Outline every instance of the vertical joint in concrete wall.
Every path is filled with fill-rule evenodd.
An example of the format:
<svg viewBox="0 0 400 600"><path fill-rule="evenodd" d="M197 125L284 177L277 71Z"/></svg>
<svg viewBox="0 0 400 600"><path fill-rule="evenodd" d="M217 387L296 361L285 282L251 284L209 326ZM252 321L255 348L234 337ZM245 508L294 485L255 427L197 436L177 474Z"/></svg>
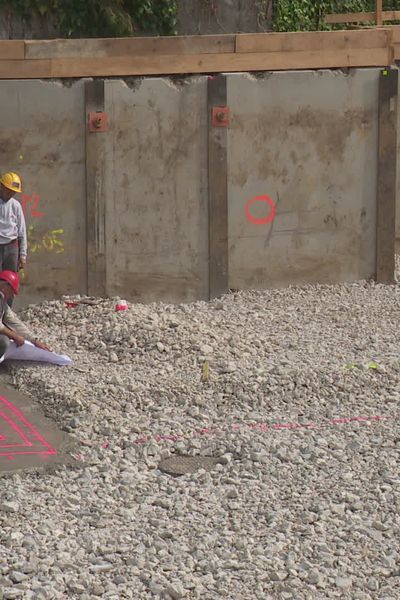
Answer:
<svg viewBox="0 0 400 600"><path fill-rule="evenodd" d="M397 116L398 94L398 69L389 69L381 70L379 85L379 125L377 211L376 279L378 283L390 284L394 282L395 266L395 232L396 198L397 160Z"/></svg>
<svg viewBox="0 0 400 600"><path fill-rule="evenodd" d="M226 107L227 101L227 81L224 75L208 78L208 178L209 200L209 299L219 296L228 291L228 212L227 185L227 127L217 125L213 119L213 109L217 107Z"/></svg>
<svg viewBox="0 0 400 600"><path fill-rule="evenodd" d="M105 171L105 154L104 150L106 133L89 131L89 116L91 112L104 111L104 80L93 80L85 83L86 127L86 195L87 217L87 245L88 275L87 289L89 295L106 296L106 257L105 220L105 192L103 179Z"/></svg>

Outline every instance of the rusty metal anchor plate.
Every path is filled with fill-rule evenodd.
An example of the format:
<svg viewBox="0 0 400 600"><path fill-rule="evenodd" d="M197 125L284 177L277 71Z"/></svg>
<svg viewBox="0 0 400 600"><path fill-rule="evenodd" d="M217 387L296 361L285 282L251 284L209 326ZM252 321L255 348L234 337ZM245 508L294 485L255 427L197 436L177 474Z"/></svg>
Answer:
<svg viewBox="0 0 400 600"><path fill-rule="evenodd" d="M212 125L215 127L229 127L230 123L230 109L225 106L220 107L212 107Z"/></svg>
<svg viewBox="0 0 400 600"><path fill-rule="evenodd" d="M109 118L107 113L101 111L89 112L88 125L89 132L104 132L109 130Z"/></svg>

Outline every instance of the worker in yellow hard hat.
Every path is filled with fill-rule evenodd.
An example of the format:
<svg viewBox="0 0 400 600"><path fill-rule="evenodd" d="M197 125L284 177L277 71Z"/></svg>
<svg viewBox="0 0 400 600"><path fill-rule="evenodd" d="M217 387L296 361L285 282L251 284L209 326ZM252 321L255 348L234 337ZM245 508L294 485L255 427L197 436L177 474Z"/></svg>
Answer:
<svg viewBox="0 0 400 600"><path fill-rule="evenodd" d="M27 241L25 220L21 205L14 197L18 193L22 193L22 187L21 180L18 174L11 172L7 172L0 177L0 270L10 270L15 271L25 266L27 253ZM19 253L11 251L14 248L18 248L18 244L20 246Z"/></svg>
<svg viewBox="0 0 400 600"><path fill-rule="evenodd" d="M26 224L21 204L14 197L17 193L21 193L22 189L21 180L18 174L11 172L6 172L0 178L0 271L6 270L16 272L25 267L27 254L27 243Z"/></svg>

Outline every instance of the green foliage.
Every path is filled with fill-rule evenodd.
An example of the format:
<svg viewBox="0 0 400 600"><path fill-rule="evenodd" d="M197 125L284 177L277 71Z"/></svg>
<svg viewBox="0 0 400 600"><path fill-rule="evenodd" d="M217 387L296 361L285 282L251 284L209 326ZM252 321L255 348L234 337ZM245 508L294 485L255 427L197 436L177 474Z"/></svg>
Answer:
<svg viewBox="0 0 400 600"><path fill-rule="evenodd" d="M275 0L274 15L274 30L279 31L324 30L335 28L346 28L345 24L334 26L329 26L324 23L324 18L326 14L335 13L343 13L373 11L376 5L374 0ZM400 0L388 0L384 2L384 10L395 10L400 8Z"/></svg>
<svg viewBox="0 0 400 600"><path fill-rule="evenodd" d="M175 33L177 14L177 0L125 0L126 9L131 15L135 15L141 29L161 35L170 35Z"/></svg>
<svg viewBox="0 0 400 600"><path fill-rule="evenodd" d="M170 35L175 33L177 7L176 0L0 0L0 9L27 19L36 14L45 19L56 28L60 35L67 37L115 37L132 36L137 31L143 31L152 35Z"/></svg>
<svg viewBox="0 0 400 600"><path fill-rule="evenodd" d="M116 37L131 36L138 32L144 32L150 35L172 35L176 32L177 6L178 0L0 0L0 10L29 20L33 15L37 15L49 23L62 37ZM266 17L271 1L273 5L274 30L279 31L319 30L345 27L345 25L329 26L324 23L324 16L329 13L361 12L374 10L376 0L245 0L246 2L257 1L260 8L260 16ZM389 10L400 10L400 0L384 0L384 9Z"/></svg>

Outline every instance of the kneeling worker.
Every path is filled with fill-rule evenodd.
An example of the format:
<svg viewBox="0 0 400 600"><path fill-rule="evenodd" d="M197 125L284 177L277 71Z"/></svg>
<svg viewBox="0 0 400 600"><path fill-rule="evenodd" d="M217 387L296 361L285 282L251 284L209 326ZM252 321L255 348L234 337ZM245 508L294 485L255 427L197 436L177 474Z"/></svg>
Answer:
<svg viewBox="0 0 400 600"><path fill-rule="evenodd" d="M12 271L6 270L0 272L0 358L4 355L9 345L11 339L18 346L22 346L27 339L37 347L44 350L50 350L43 343L36 339L28 329L11 309L8 304L8 301L13 299L14 295L18 294L19 290L19 278L18 274Z"/></svg>

